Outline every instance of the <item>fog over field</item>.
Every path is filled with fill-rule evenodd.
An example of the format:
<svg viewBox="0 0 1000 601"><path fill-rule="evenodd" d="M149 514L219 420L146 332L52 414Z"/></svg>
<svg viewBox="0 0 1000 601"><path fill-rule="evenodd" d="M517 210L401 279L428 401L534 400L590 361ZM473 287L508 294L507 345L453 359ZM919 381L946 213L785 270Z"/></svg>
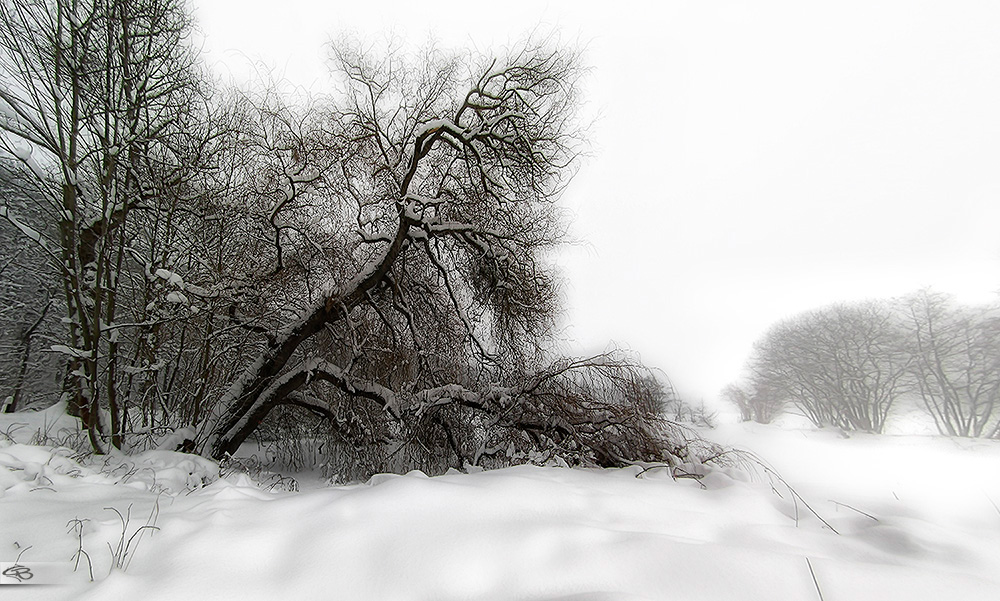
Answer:
<svg viewBox="0 0 1000 601"><path fill-rule="evenodd" d="M338 3L298 0L2 0L0 21L0 597L28 599L342 599L540 601L993 600L1000 589L1000 170L1000 5L987 0L804 3L791 0L603 3L457 1Z"/></svg>

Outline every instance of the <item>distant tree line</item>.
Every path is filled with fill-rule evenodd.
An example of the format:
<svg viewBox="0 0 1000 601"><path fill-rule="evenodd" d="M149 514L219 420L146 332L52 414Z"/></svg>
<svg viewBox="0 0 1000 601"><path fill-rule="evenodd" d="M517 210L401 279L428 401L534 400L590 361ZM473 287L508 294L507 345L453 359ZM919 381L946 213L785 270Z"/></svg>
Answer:
<svg viewBox="0 0 1000 601"><path fill-rule="evenodd" d="M579 164L583 129L577 119L582 68L577 52L550 39L531 39L493 56L391 44L383 50L346 38L330 48L337 85L329 94L304 98L272 85L245 90L219 85L203 68L185 3L180 0L6 0L0 4L0 218L4 227L0 282L5 350L0 372L6 411L24 408L29 392L45 402L61 397L95 451L141 448L171 432L183 449L225 459L250 436L323 439L327 461L358 473L418 468L433 472L466 465L502 465L539 457L577 464L609 466L687 457L685 437L664 415L670 386L639 363L617 351L589 358L565 358L554 352L561 291L548 255L565 237L558 199Z"/></svg>
<svg viewBox="0 0 1000 601"><path fill-rule="evenodd" d="M902 399L916 400L943 435L968 437L997 437L1000 433L1000 307L963 307L948 296L925 290L897 300L838 304L802 314L774 325L754 346L745 382L728 386L722 395L740 409L742 419L768 423L780 413L794 408L817 426L833 426L848 430L882 432L891 413Z"/></svg>

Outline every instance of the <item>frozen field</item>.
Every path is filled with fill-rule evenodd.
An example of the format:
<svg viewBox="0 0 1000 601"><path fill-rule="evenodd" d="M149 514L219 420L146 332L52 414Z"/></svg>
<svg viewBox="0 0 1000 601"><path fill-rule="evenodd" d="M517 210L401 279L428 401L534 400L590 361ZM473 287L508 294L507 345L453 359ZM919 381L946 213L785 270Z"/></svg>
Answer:
<svg viewBox="0 0 1000 601"><path fill-rule="evenodd" d="M709 433L712 439L756 452L802 497L796 501L781 481L767 474L714 471L701 481L671 478L665 469L583 470L527 466L472 474L377 476L365 484L326 488L315 476L296 475L302 492L267 491L241 475L219 480L215 464L187 455L156 451L137 456L74 461L69 450L24 444L42 424L53 439L67 420L54 411L0 416L0 499L0 562L19 560L41 579L63 580L64 585L3 587L3 599L365 599L422 600L499 599L598 601L647 599L760 600L995 600L1000 592L1000 441L959 441L927 436L867 436L746 424L729 424Z"/></svg>

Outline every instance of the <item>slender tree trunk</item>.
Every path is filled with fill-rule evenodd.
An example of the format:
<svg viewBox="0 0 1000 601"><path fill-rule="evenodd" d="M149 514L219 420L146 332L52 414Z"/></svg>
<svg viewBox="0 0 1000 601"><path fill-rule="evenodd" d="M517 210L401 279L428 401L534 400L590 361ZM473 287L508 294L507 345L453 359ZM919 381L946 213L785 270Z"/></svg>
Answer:
<svg viewBox="0 0 1000 601"><path fill-rule="evenodd" d="M24 330L19 338L22 346L17 377L16 378L11 403L6 406L5 411L8 413L13 413L19 408L22 398L23 390L30 358L31 342L34 335L46 316L49 306L49 301L46 297L46 301L40 314L36 320L28 327Z"/></svg>

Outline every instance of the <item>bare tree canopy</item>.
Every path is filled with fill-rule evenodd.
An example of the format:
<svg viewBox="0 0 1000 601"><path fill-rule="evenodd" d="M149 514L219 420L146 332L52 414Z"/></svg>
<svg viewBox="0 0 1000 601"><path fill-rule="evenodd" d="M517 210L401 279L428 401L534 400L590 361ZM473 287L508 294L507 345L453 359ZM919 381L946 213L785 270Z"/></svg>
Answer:
<svg viewBox="0 0 1000 601"><path fill-rule="evenodd" d="M951 436L992 437L1000 436L1000 317L996 306L971 307L959 305L952 297L923 289L898 300L834 306L807 313L775 325L756 345L749 364L751 374L745 384L727 386L722 395L741 410L742 419L757 419L761 401L770 404L772 416L788 400L816 425L880 432L898 400L920 404L940 434Z"/></svg>
<svg viewBox="0 0 1000 601"><path fill-rule="evenodd" d="M905 299L902 304L913 361L911 365L911 387L918 395L941 433L953 436L996 436L1000 431L1000 412L997 407L1000 396L1000 315L995 308L976 308L962 307L946 296L928 291L921 291Z"/></svg>
<svg viewBox="0 0 1000 601"><path fill-rule="evenodd" d="M788 399L817 426L836 426L844 429L881 432L892 407L902 392L902 383L909 361L895 314L884 305L875 301L855 304L842 304L803 314L774 326L755 346L751 369L757 382L783 399Z"/></svg>
<svg viewBox="0 0 1000 601"><path fill-rule="evenodd" d="M774 389L773 384L763 377L757 376L751 376L747 383L741 385L733 384L727 385L721 392L722 399L734 405L740 412L740 421L753 421L766 424L770 423L785 409L786 397L782 391Z"/></svg>
<svg viewBox="0 0 1000 601"><path fill-rule="evenodd" d="M536 367L540 344L546 340L553 322L556 296L555 280L539 256L561 238L553 204L575 159L572 110L579 69L572 54L541 46L522 48L504 60L462 65L457 58L427 49L412 66L394 56L374 58L350 46L335 49L346 91L339 102L325 108L315 136L322 141L312 149L283 148L274 154L284 166L285 186L273 198L272 224L293 220L297 205L330 206L350 253L339 260L350 272L312 290L293 322L277 327L259 362L231 388L209 427L215 454L231 450L254 424L243 419L288 389L272 387L275 377L297 358L298 364L286 378L316 369L307 356L296 357L303 343L322 331L344 346L332 360L347 387L369 386L379 379L372 357L391 340L395 360L410 362L411 382L432 385L446 381L492 382L511 372ZM275 274L282 271L295 242L277 228L273 246ZM439 365L441 356L461 357L457 365ZM388 409L397 410L394 397L381 399Z"/></svg>
<svg viewBox="0 0 1000 601"><path fill-rule="evenodd" d="M330 49L338 84L329 95L295 98L270 85L253 91L222 90L208 81L189 42L191 22L180 0L11 0L2 4L0 35L0 152L27 204L3 203L2 217L49 260L67 335L50 349L66 357L63 395L97 450L135 446L137 439L166 431L186 432L185 448L220 458L233 454L247 438L289 423L311 423L373 471L414 464L434 469L548 454L568 462L602 465L686 457L686 436L661 415L670 384L617 352L586 359L562 359L554 352L560 293L557 275L546 257L565 237L558 200L577 168L583 141L577 111L583 70L578 53L550 38L532 38L495 55L449 52L432 45L413 50L392 42L381 50L344 37Z"/></svg>

